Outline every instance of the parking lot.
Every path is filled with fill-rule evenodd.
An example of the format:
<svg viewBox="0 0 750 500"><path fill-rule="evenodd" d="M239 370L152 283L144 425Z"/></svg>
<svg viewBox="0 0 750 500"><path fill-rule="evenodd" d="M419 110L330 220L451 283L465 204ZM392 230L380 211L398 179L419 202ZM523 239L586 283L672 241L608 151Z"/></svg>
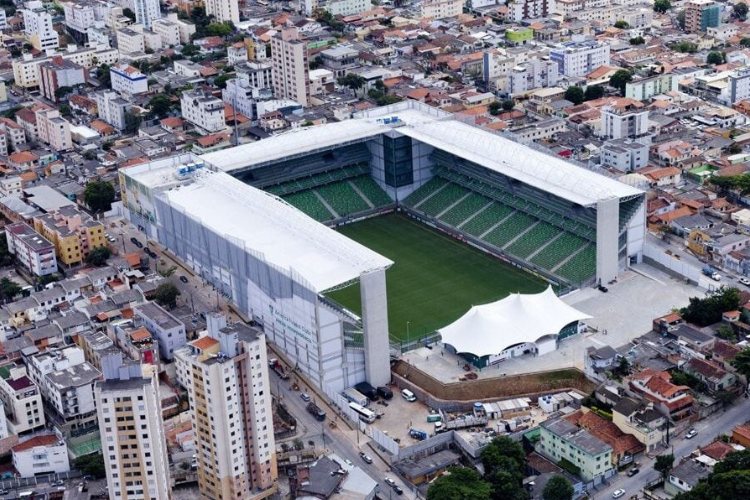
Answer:
<svg viewBox="0 0 750 500"><path fill-rule="evenodd" d="M370 402L370 409L383 416L376 421L376 427L385 432L392 438L399 439L402 446L408 446L418 441L409 436L409 429L413 427L426 432L430 435L434 434L434 425L426 421L430 409L420 401L412 402L408 402L403 398L398 390L394 390L394 394L392 399L387 401L388 407L384 406L375 402Z"/></svg>

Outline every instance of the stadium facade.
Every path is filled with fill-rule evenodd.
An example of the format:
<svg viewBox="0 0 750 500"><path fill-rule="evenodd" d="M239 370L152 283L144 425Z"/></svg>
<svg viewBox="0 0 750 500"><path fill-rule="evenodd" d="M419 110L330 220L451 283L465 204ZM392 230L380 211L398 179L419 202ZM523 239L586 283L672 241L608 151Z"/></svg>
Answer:
<svg viewBox="0 0 750 500"><path fill-rule="evenodd" d="M338 390L366 379L375 386L388 381L388 335L385 272L392 262L330 229L362 218L396 210L567 288L611 281L630 263L641 261L645 227L644 192L505 137L470 126L441 111L411 100L358 114L351 120L296 130L257 142L196 157L185 155L121 170L122 199L130 220L177 255L203 277L229 296L241 311L264 325L266 335L318 384ZM362 319L325 298L325 292L360 282Z"/></svg>

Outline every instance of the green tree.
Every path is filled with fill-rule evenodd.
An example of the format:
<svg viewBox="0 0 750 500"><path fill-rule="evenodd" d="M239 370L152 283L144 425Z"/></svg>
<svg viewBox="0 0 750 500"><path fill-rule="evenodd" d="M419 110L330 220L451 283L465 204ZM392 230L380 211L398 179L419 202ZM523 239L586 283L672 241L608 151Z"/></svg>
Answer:
<svg viewBox="0 0 750 500"><path fill-rule="evenodd" d="M723 324L717 328L716 332L716 336L722 339L734 342L738 341L737 340L737 336L733 329L729 325Z"/></svg>
<svg viewBox="0 0 750 500"><path fill-rule="evenodd" d="M55 97L58 101L62 99L74 90L69 86L63 86L58 88L55 91Z"/></svg>
<svg viewBox="0 0 750 500"><path fill-rule="evenodd" d="M654 11L658 13L664 13L671 9L672 6L670 1L668 0L655 0L653 7Z"/></svg>
<svg viewBox="0 0 750 500"><path fill-rule="evenodd" d="M168 95L162 94L157 94L151 98L148 105L150 110L150 114L159 118L163 118L167 116L172 106L171 100Z"/></svg>
<svg viewBox="0 0 750 500"><path fill-rule="evenodd" d="M189 43L184 45L182 50L181 53L184 57L191 57L200 53L200 47L191 43Z"/></svg>
<svg viewBox="0 0 750 500"><path fill-rule="evenodd" d="M473 469L465 467L453 467L448 470L449 473L438 478L431 484L427 492L427 500L487 500L490 496L490 485L482 479L478 472Z"/></svg>
<svg viewBox="0 0 750 500"><path fill-rule="evenodd" d="M136 15L131 9L127 7L123 9L123 15L131 20L131 22L135 23L136 21Z"/></svg>
<svg viewBox="0 0 750 500"><path fill-rule="evenodd" d="M97 266L102 266L106 265L108 260L111 255L110 249L106 246L102 246L96 248L92 250L86 258L86 262L92 265Z"/></svg>
<svg viewBox="0 0 750 500"><path fill-rule="evenodd" d="M69 105L65 103L63 103L58 106L58 109L63 117L68 117L72 115L72 111Z"/></svg>
<svg viewBox="0 0 750 500"><path fill-rule="evenodd" d="M746 47L750 47L750 37L743 37L739 42L741 46Z"/></svg>
<svg viewBox="0 0 750 500"><path fill-rule="evenodd" d="M128 110L125 114L125 127L123 132L127 134L135 134L139 129L142 122L142 119L141 115L132 110Z"/></svg>
<svg viewBox="0 0 750 500"><path fill-rule="evenodd" d="M503 459L511 459L515 464L517 470L522 472L525 462L525 454L521 445L506 436L499 436L492 440L481 452L480 457L486 473L506 465Z"/></svg>
<svg viewBox="0 0 750 500"><path fill-rule="evenodd" d="M683 41L678 42L671 45L671 49L677 52L684 53L696 53L698 50L698 45L695 43L683 40Z"/></svg>
<svg viewBox="0 0 750 500"><path fill-rule="evenodd" d="M101 64L97 69L97 79L100 83L102 87L107 88L111 87L110 65L105 64Z"/></svg>
<svg viewBox="0 0 750 500"><path fill-rule="evenodd" d="M654 465L654 469L661 474L662 478L666 479L667 475L671 471L674 461L674 456L671 454L657 456Z"/></svg>
<svg viewBox="0 0 750 500"><path fill-rule="evenodd" d="M491 486L491 494L490 498L494 500L504 500L508 499L521 500L528 498L528 493L524 490L522 485L523 475L516 471L512 471L505 469L496 469L485 475L487 480ZM512 460L507 461L512 463Z"/></svg>
<svg viewBox="0 0 750 500"><path fill-rule="evenodd" d="M641 45L645 43L645 39L641 36L637 36L629 39L629 43L632 45Z"/></svg>
<svg viewBox="0 0 750 500"><path fill-rule="evenodd" d="M216 36L225 37L230 35L234 30L234 25L230 22L222 22L220 23L210 23L206 28L206 35L211 36Z"/></svg>
<svg viewBox="0 0 750 500"><path fill-rule="evenodd" d="M599 85L592 85L587 87L584 93L584 101L588 101L598 99L604 96L605 91L603 87Z"/></svg>
<svg viewBox="0 0 750 500"><path fill-rule="evenodd" d="M491 115L495 116L501 113L502 107L501 103L498 101L492 101L488 106L488 110Z"/></svg>
<svg viewBox="0 0 750 500"><path fill-rule="evenodd" d="M177 304L177 298L182 294L173 283L163 283L156 288L154 296L154 300L160 305L169 309L175 308Z"/></svg>
<svg viewBox="0 0 750 500"><path fill-rule="evenodd" d="M734 143L729 147L728 152L730 154L737 154L742 153L743 149L741 145Z"/></svg>
<svg viewBox="0 0 750 500"><path fill-rule="evenodd" d="M515 103L513 99L504 99L501 104L504 111L508 112L513 110L515 106Z"/></svg>
<svg viewBox="0 0 750 500"><path fill-rule="evenodd" d="M625 21L623 20L619 20L615 22L614 27L620 29L627 29L629 28L629 24Z"/></svg>
<svg viewBox="0 0 750 500"><path fill-rule="evenodd" d="M715 395L715 399L724 407L730 406L735 400L737 396L737 394L731 391L721 390L723 391L718 391Z"/></svg>
<svg viewBox="0 0 750 500"><path fill-rule="evenodd" d="M564 98L569 101L576 105L581 104L584 100L584 91L580 87L576 86L570 86L565 90Z"/></svg>
<svg viewBox="0 0 750 500"><path fill-rule="evenodd" d="M725 61L725 54L721 52L715 51L711 51L707 56L706 62L709 64L716 65L723 64Z"/></svg>
<svg viewBox="0 0 750 500"><path fill-rule="evenodd" d="M745 348L736 355L735 359L731 363L734 368L736 369L739 374L743 375L746 379L750 380L750 348Z"/></svg>
<svg viewBox="0 0 750 500"><path fill-rule="evenodd" d="M4 235L0 237L0 266L7 266L13 263L14 259L14 255L9 252L7 244L7 239Z"/></svg>
<svg viewBox="0 0 750 500"><path fill-rule="evenodd" d="M76 459L74 463L76 469L80 470L85 475L90 475L97 479L105 477L105 467L103 457L100 453L94 453L96 454L84 455Z"/></svg>
<svg viewBox="0 0 750 500"><path fill-rule="evenodd" d="M353 73L349 73L337 79L337 83L342 86L347 87L356 92L363 88L366 83L366 79L360 75Z"/></svg>
<svg viewBox="0 0 750 500"><path fill-rule="evenodd" d="M733 452L729 454L722 460L714 466L714 473L724 473L739 470L750 470L750 450L749 449Z"/></svg>
<svg viewBox="0 0 750 500"><path fill-rule="evenodd" d="M21 293L21 287L15 282L6 277L0 279L0 294L5 301L11 300L16 296Z"/></svg>
<svg viewBox="0 0 750 500"><path fill-rule="evenodd" d="M224 73L214 78L214 84L217 88L222 89L226 88L226 82L230 79L234 78L234 75Z"/></svg>
<svg viewBox="0 0 750 500"><path fill-rule="evenodd" d="M629 70L622 69L619 70L610 78L609 85L619 90L622 95L624 95L625 91L626 84L632 81L633 77Z"/></svg>
<svg viewBox="0 0 750 500"><path fill-rule="evenodd" d="M680 314L685 321L696 324L700 326L705 326L720 322L723 311L724 312L738 309L740 301L739 289L728 287L722 287L703 298L697 297L690 297L688 306L680 310Z"/></svg>
<svg viewBox="0 0 750 500"><path fill-rule="evenodd" d="M542 493L543 500L572 500L574 493L574 488L568 479L560 475L554 475L547 483Z"/></svg>
<svg viewBox="0 0 750 500"><path fill-rule="evenodd" d="M102 212L110 210L111 204L114 200L115 196L115 190L111 183L100 180L94 180L87 183L84 190L84 201L89 208L96 212Z"/></svg>
<svg viewBox="0 0 750 500"><path fill-rule="evenodd" d="M733 10L732 15L738 19L744 21L746 20L748 13L748 5L744 2L740 2L735 4L734 3L732 10Z"/></svg>

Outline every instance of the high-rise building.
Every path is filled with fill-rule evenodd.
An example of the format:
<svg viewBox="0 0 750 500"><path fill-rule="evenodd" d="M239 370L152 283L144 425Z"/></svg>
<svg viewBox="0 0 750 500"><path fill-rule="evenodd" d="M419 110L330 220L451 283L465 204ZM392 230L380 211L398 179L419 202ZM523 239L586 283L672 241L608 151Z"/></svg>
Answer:
<svg viewBox="0 0 750 500"><path fill-rule="evenodd" d="M603 65L610 65L610 47L607 43L594 40L588 40L580 42L569 42L553 48L550 52L550 59L558 63L559 69L559 74L567 76L579 77L584 76Z"/></svg>
<svg viewBox="0 0 750 500"><path fill-rule="evenodd" d="M151 29L152 23L161 17L160 4L159 0L134 0L133 3L135 8L134 9L136 17L136 23L144 26L148 29Z"/></svg>
<svg viewBox="0 0 750 500"><path fill-rule="evenodd" d="M299 38L299 34L296 28L289 28L284 30L271 39L271 49L273 73L273 85L276 98L286 98L294 100L304 106L308 105L310 93L308 56L306 44Z"/></svg>
<svg viewBox="0 0 750 500"><path fill-rule="evenodd" d="M41 51L49 49L54 49L59 47L59 37L53 26L52 18L51 14L44 9L42 2L38 1L30 1L25 4L25 8L22 10L24 22L24 31L29 41L34 48Z"/></svg>
<svg viewBox="0 0 750 500"><path fill-rule="evenodd" d="M206 15L213 15L216 21L221 22L230 21L235 24L239 23L239 11L238 0L206 0L205 3Z"/></svg>
<svg viewBox="0 0 750 500"><path fill-rule="evenodd" d="M610 139L616 139L635 138L647 135L649 122L648 117L649 112L640 101L626 98L616 100L613 104L602 107L601 119L602 123L601 136Z"/></svg>
<svg viewBox="0 0 750 500"><path fill-rule="evenodd" d="M718 27L721 21L721 6L711 0L690 0L687 4L685 10L685 31L690 33L706 31L707 27Z"/></svg>
<svg viewBox="0 0 750 500"><path fill-rule="evenodd" d="M277 473L265 339L261 332L243 324L227 325L224 316L215 314L207 316L208 334L190 343L175 352L178 382L188 390L198 465L198 482L201 493L209 499L249 499L266 497L276 490Z"/></svg>
<svg viewBox="0 0 750 500"><path fill-rule="evenodd" d="M162 420L162 411L157 376L142 378L140 365L116 366L103 366L105 380L96 384L95 395L108 488L111 498L139 498L155 500L171 499L171 484L166 443Z"/></svg>

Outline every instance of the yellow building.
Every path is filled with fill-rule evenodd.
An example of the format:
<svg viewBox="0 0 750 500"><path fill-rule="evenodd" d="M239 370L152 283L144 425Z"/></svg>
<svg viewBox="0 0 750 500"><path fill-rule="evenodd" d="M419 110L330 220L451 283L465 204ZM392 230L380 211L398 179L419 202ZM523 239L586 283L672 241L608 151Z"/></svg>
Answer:
<svg viewBox="0 0 750 500"><path fill-rule="evenodd" d="M708 254L707 246L712 240L711 236L703 230L696 228L697 229L692 229L687 238L687 246L696 255L704 256Z"/></svg>
<svg viewBox="0 0 750 500"><path fill-rule="evenodd" d="M58 261L68 266L76 265L82 262L93 249L107 245L105 237L104 226L73 206L65 206L56 211L34 218L34 229L54 244Z"/></svg>

